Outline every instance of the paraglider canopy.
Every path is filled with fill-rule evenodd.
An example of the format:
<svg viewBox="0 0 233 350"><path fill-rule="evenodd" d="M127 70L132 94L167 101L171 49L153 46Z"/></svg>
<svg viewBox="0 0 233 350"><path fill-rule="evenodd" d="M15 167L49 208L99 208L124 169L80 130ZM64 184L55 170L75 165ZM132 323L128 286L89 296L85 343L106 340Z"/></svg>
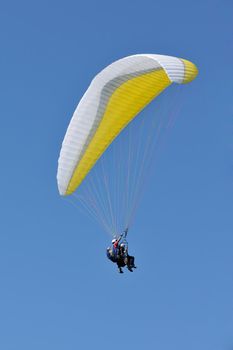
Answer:
<svg viewBox="0 0 233 350"><path fill-rule="evenodd" d="M73 193L81 183L103 153L116 137L142 109L161 93L166 88L173 83L177 83L181 84L190 82L195 78L198 72L196 66L187 60L169 56L149 54L142 54L126 57L115 62L108 66L95 77L77 107L72 118L66 133L62 146L58 163L57 179L59 192L62 195L69 195Z"/></svg>

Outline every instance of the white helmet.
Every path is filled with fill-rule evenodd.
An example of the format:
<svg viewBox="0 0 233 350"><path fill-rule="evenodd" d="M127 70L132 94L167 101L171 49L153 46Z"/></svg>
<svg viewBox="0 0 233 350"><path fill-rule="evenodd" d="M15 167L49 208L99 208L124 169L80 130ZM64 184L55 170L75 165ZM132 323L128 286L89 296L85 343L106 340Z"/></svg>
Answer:
<svg viewBox="0 0 233 350"><path fill-rule="evenodd" d="M121 242L120 247L125 247L125 245L126 244L122 243Z"/></svg>
<svg viewBox="0 0 233 350"><path fill-rule="evenodd" d="M115 237L112 241L112 244L114 244L117 240Z"/></svg>

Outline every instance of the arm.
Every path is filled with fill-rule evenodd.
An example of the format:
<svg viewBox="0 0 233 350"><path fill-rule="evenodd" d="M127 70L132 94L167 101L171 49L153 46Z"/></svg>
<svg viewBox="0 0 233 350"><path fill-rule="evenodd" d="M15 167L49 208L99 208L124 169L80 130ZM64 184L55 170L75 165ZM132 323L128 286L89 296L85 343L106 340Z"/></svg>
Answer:
<svg viewBox="0 0 233 350"><path fill-rule="evenodd" d="M114 244L114 247L117 248L122 237L122 235L120 235L117 240Z"/></svg>
<svg viewBox="0 0 233 350"><path fill-rule="evenodd" d="M122 235L121 234L117 240L117 244L119 244L120 240L122 239Z"/></svg>

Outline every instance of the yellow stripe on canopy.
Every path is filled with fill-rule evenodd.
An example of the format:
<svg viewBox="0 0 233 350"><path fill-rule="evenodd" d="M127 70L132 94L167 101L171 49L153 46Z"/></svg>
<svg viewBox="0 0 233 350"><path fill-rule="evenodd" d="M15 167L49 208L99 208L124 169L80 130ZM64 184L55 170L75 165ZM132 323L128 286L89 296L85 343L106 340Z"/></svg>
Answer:
<svg viewBox="0 0 233 350"><path fill-rule="evenodd" d="M184 76L183 83L188 83L192 81L197 75L198 74L198 70L196 66L191 62L187 60L183 59L181 59L184 64Z"/></svg>
<svg viewBox="0 0 233 350"><path fill-rule="evenodd" d="M165 71L161 68L130 79L125 82L117 88L110 97L101 121L94 135L72 175L65 194L68 195L74 192L97 161L101 156L105 150L117 136L126 125L149 103L167 87L171 84L171 83Z"/></svg>

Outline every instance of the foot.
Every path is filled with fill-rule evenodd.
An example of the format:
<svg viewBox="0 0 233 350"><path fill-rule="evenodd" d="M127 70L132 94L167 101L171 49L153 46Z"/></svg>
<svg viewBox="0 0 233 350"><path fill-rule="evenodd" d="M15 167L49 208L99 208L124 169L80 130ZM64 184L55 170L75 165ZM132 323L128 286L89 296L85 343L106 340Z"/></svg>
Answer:
<svg viewBox="0 0 233 350"><path fill-rule="evenodd" d="M133 271L131 267L128 267L128 269L130 272L134 272Z"/></svg>
<svg viewBox="0 0 233 350"><path fill-rule="evenodd" d="M123 270L121 269L119 269L119 273L123 273Z"/></svg>

